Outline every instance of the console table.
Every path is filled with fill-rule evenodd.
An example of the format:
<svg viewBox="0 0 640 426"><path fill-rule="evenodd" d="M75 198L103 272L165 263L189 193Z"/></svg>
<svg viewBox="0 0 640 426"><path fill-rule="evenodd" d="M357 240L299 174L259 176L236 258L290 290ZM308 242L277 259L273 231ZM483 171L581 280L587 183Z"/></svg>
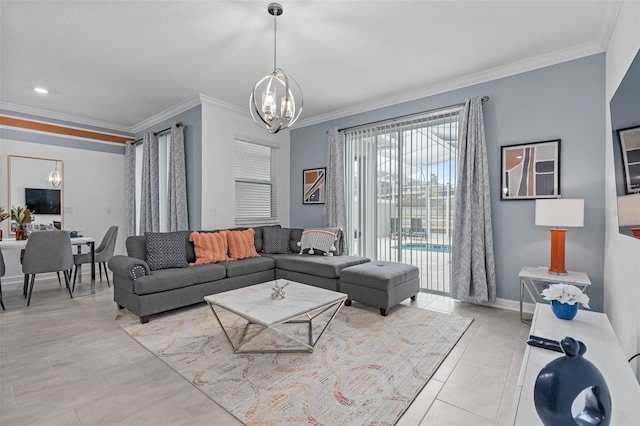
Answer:
<svg viewBox="0 0 640 426"><path fill-rule="evenodd" d="M591 282L587 274L583 272L568 271L566 275L557 275L549 273L547 268L524 266L519 273L520 283L520 318L521 322L527 322L523 317L524 292L526 291L535 303L547 303L542 299L541 292L552 284L561 283L574 285L590 296L590 292Z"/></svg>
<svg viewBox="0 0 640 426"><path fill-rule="evenodd" d="M595 365L605 378L611 395L612 407L611 425L636 425L640 416L640 386L605 314L580 310L574 319L569 321L556 318L551 310L550 305L537 303L529 334L560 341L565 336L572 337L585 343L587 350L584 357ZM516 396L509 424L518 425L543 425L535 409L533 395L537 376L543 367L551 361L562 355L556 352L527 345L517 385Z"/></svg>

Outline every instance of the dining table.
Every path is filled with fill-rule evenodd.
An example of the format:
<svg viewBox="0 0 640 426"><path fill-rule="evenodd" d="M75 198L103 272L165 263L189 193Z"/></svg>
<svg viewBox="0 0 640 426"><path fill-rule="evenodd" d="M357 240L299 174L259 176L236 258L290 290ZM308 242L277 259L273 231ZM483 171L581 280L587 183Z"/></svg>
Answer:
<svg viewBox="0 0 640 426"><path fill-rule="evenodd" d="M88 246L90 251L91 257L91 294L95 294L95 239L91 237L83 237L70 237L71 245L77 247L78 253L80 253L82 246ZM5 250L19 250L25 248L28 240L17 240L14 238L5 238L0 241L0 249ZM82 277L80 272L79 277L79 282L82 282Z"/></svg>

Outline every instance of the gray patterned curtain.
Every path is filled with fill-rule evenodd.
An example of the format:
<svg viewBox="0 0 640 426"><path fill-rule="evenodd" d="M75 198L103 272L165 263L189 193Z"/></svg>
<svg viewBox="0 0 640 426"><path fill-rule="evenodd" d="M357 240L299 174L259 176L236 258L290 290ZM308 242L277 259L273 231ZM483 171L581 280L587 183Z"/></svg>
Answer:
<svg viewBox="0 0 640 426"><path fill-rule="evenodd" d="M136 164L136 146L134 142L130 141L126 143L125 150L125 228L126 236L130 236L135 235L136 228L135 221L135 186L136 172L135 168Z"/></svg>
<svg viewBox="0 0 640 426"><path fill-rule="evenodd" d="M181 231L189 229L188 222L188 214L186 184L186 173L184 147L184 130L182 126L178 126L172 122L169 155L168 186L169 231Z"/></svg>
<svg viewBox="0 0 640 426"><path fill-rule="evenodd" d="M457 166L458 172L456 188L452 256L451 285L451 297L463 301L496 301L495 263L493 246L490 195L486 147L481 98L477 96L467 100L462 118Z"/></svg>
<svg viewBox="0 0 640 426"><path fill-rule="evenodd" d="M325 179L324 225L327 227L339 227L344 231L346 227L345 186L344 175L344 135L335 128L329 130L328 135L327 167ZM338 250L343 254L348 254L348 247L346 243L346 238L341 238Z"/></svg>
<svg viewBox="0 0 640 426"><path fill-rule="evenodd" d="M140 234L142 235L146 232L158 232L160 227L159 212L159 146L158 137L152 132L148 132L144 135L143 142L143 153L142 166L140 220Z"/></svg>

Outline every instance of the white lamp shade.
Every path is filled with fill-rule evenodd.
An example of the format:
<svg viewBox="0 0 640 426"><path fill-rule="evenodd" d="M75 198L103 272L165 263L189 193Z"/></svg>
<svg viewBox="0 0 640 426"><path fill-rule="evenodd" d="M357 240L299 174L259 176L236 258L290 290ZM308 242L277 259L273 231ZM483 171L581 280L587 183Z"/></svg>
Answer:
<svg viewBox="0 0 640 426"><path fill-rule="evenodd" d="M636 226L640 225L640 193L636 194L632 194L617 197L619 226Z"/></svg>
<svg viewBox="0 0 640 426"><path fill-rule="evenodd" d="M558 227L584 227L584 199L537 199L535 206L535 224L539 226Z"/></svg>

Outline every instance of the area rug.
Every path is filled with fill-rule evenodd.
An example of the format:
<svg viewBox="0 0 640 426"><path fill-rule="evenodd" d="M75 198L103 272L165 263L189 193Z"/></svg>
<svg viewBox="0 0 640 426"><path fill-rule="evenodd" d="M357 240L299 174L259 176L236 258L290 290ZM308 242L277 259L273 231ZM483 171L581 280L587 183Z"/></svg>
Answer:
<svg viewBox="0 0 640 426"><path fill-rule="evenodd" d="M397 422L471 323L472 319L405 306L392 310L387 317L380 316L378 309L359 306L343 307L317 343L313 353L259 354L233 354L228 341L207 305L193 307L156 316L147 324L140 324L138 318L128 313L119 314L115 320L128 334L210 398L246 425L392 425ZM221 319L224 324L242 325L234 314L222 312ZM278 347L279 343L266 334L266 340L255 344ZM303 329L292 334L304 334Z"/></svg>

